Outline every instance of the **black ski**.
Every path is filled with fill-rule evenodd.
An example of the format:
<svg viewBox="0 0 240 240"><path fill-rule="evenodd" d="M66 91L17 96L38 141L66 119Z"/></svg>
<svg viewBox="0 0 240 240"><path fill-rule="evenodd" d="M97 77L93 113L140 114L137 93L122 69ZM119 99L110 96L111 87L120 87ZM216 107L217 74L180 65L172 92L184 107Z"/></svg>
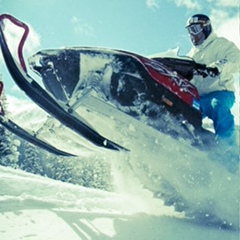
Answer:
<svg viewBox="0 0 240 240"><path fill-rule="evenodd" d="M9 120L5 120L1 115L0 117L0 124L2 125L11 132L15 134L21 138L27 141L36 146L48 151L49 152L57 155L64 156L77 156L70 153L60 150L49 144L45 142L30 134L30 133L23 129L15 123L12 121L8 119Z"/></svg>
<svg viewBox="0 0 240 240"><path fill-rule="evenodd" d="M123 147L102 136L85 123L74 116L73 114L71 115L58 104L36 81L19 67L13 57L9 49L4 36L2 26L0 28L0 43L2 50L3 55L5 62L12 77L21 90L22 90L37 104L43 109L51 115L57 119L63 124L88 140L97 146L102 147L113 150L128 150Z"/></svg>

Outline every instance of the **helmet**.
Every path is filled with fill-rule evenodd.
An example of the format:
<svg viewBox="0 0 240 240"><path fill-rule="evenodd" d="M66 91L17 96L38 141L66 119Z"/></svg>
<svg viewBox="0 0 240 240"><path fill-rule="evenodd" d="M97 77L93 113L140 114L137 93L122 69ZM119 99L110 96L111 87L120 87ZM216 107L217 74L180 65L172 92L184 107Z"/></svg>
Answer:
<svg viewBox="0 0 240 240"><path fill-rule="evenodd" d="M200 25L202 30L205 35L205 39L211 34L212 30L211 22L208 16L207 16L203 14L196 14L194 15L188 19L187 23L186 28L190 28L188 27L195 25Z"/></svg>

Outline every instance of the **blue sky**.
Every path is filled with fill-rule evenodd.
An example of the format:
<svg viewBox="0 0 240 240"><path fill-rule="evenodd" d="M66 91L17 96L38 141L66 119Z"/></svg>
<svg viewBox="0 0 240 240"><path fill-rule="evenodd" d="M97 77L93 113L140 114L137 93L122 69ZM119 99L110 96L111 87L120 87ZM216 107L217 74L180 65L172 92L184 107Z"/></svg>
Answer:
<svg viewBox="0 0 240 240"><path fill-rule="evenodd" d="M130 0L25 0L0 0L0 6L2 13L9 13L30 25L32 28L32 35L36 34L40 41L31 42L33 50L44 48L55 48L65 46L100 46L123 49L139 53L145 55L165 51L170 48L179 47L182 54L186 54L191 46L185 27L188 17L195 13L205 13L211 17L215 30L229 38L239 37L238 0L219 0ZM231 30L228 22L234 22L231 26Z"/></svg>
<svg viewBox="0 0 240 240"><path fill-rule="evenodd" d="M211 18L213 27L216 33L234 41L240 49L239 32L239 0L133 0L0 0L0 8L2 13L7 13L12 15L26 23L30 26L31 32L25 50L25 54L26 58L41 49L77 46L89 46L106 47L126 50L144 55L149 55L160 52L163 52L175 47L180 47L180 55L184 55L189 51L191 44L185 26L187 19L192 15L196 13L202 13L207 14ZM6 72L5 66L1 59L0 64L0 70L3 76L7 92L14 94L12 87L14 84ZM9 39L11 45L16 41L19 40L16 36L17 30L10 26L6 28L13 37Z"/></svg>

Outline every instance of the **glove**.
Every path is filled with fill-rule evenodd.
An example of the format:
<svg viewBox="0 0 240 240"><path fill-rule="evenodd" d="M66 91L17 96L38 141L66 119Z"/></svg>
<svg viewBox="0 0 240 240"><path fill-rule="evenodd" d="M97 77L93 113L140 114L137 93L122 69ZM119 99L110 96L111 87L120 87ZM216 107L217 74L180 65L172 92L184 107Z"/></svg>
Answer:
<svg viewBox="0 0 240 240"><path fill-rule="evenodd" d="M194 74L199 75L200 75L204 78L209 77L207 76L214 77L218 76L220 72L219 71L217 67L203 67L205 68L197 69L194 73Z"/></svg>
<svg viewBox="0 0 240 240"><path fill-rule="evenodd" d="M222 71L224 67L228 62L228 60L226 59L223 59L219 60L215 62L214 62L207 67L208 73L209 76L214 77L218 76Z"/></svg>
<svg viewBox="0 0 240 240"><path fill-rule="evenodd" d="M219 71L217 67L207 67L206 69L207 75L211 77L215 77L219 75Z"/></svg>

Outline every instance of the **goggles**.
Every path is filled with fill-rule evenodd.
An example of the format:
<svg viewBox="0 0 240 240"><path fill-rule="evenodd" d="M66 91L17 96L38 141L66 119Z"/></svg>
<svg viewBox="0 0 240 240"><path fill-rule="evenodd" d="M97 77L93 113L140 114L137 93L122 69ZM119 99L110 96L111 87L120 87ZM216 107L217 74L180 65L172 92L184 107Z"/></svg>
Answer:
<svg viewBox="0 0 240 240"><path fill-rule="evenodd" d="M189 34L193 35L197 35L198 34L202 31L203 31L203 29L202 24L193 24L187 27Z"/></svg>

